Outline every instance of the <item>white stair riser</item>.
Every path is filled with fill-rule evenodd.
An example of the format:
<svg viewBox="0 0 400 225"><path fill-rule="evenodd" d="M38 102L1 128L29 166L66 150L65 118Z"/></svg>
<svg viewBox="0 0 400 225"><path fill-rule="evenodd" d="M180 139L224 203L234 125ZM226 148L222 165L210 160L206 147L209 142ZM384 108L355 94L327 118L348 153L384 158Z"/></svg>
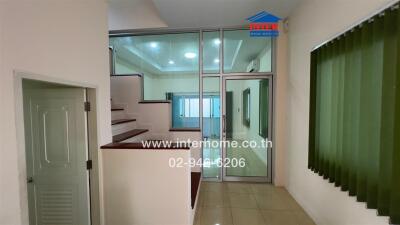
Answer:
<svg viewBox="0 0 400 225"><path fill-rule="evenodd" d="M117 135L131 130L136 129L136 121L131 121L133 122L129 122L120 124L112 125L112 133L113 135Z"/></svg>
<svg viewBox="0 0 400 225"><path fill-rule="evenodd" d="M121 110L122 111L112 111L111 116L112 116L112 120L123 119L127 118L126 117L125 111Z"/></svg>

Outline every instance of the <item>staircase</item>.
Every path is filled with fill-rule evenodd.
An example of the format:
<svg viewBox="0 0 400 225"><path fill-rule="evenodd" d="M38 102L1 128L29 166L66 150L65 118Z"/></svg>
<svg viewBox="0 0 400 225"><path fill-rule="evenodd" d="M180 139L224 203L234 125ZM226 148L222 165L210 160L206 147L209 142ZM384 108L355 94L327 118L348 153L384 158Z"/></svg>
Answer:
<svg viewBox="0 0 400 225"><path fill-rule="evenodd" d="M114 107L111 109L112 117L112 127L113 143L126 142L136 142L145 138L145 134L150 130L147 129L138 129L137 126L137 120L134 118L130 118L126 111L123 107Z"/></svg>
<svg viewBox="0 0 400 225"><path fill-rule="evenodd" d="M142 93L143 93L142 85L143 81L141 76L111 76L111 102L112 124L113 143L136 143L145 140L171 140L173 135L169 130L171 127L171 106L170 101L143 101Z"/></svg>
<svg viewBox="0 0 400 225"><path fill-rule="evenodd" d="M169 166L169 159L182 159L187 162L193 157L197 162L201 156L201 148L197 146L182 147L177 145L179 140L201 140L201 133L199 129L171 129L172 117L172 105L170 101L143 101L142 78L137 76L111 76L111 110L112 118L111 122L113 135L112 142L101 147L103 156L105 204L106 209L110 212L106 219L108 224L193 224L194 217L198 200L199 187L201 182L201 170L200 166L191 167L187 165L180 169ZM143 145L142 141L147 140L156 141L172 141L172 146ZM177 195L166 195L165 190L176 190ZM136 212L135 217L130 216L132 212ZM157 199L156 205L151 201ZM155 179L144 179L151 177Z"/></svg>

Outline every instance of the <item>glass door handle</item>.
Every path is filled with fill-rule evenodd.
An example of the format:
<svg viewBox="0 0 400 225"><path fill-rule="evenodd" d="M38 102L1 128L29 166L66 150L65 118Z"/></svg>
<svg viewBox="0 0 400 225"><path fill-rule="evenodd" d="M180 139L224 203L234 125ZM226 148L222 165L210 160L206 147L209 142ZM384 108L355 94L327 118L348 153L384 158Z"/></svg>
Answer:
<svg viewBox="0 0 400 225"><path fill-rule="evenodd" d="M27 183L33 183L34 182L33 177L28 177L27 179Z"/></svg>
<svg viewBox="0 0 400 225"><path fill-rule="evenodd" d="M226 132L226 116L224 115L222 116L223 130L224 135Z"/></svg>

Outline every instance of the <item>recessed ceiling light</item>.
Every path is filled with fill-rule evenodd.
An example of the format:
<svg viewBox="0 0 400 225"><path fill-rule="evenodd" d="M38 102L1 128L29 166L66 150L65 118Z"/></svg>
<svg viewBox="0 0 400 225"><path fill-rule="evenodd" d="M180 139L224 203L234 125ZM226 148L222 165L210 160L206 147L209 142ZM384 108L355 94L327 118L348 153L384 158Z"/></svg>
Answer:
<svg viewBox="0 0 400 225"><path fill-rule="evenodd" d="M184 56L187 58L192 59L196 57L196 54L192 52L187 52L187 54L186 52Z"/></svg>
<svg viewBox="0 0 400 225"><path fill-rule="evenodd" d="M173 60L169 60L168 63L172 65L175 63Z"/></svg>
<svg viewBox="0 0 400 225"><path fill-rule="evenodd" d="M214 58L214 63L219 63L220 61L217 57L215 60Z"/></svg>
<svg viewBox="0 0 400 225"><path fill-rule="evenodd" d="M215 39L214 42L215 46L216 45L222 44L221 43L220 39Z"/></svg>
<svg viewBox="0 0 400 225"><path fill-rule="evenodd" d="M150 45L150 47L155 48L159 45L155 42L151 42Z"/></svg>

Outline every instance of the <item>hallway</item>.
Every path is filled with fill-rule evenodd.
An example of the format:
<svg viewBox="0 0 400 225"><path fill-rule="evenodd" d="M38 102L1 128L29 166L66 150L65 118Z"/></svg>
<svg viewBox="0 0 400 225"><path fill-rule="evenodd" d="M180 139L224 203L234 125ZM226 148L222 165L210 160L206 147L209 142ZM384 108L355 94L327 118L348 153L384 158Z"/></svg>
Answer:
<svg viewBox="0 0 400 225"><path fill-rule="evenodd" d="M288 193L285 189L275 187L269 184L245 183L238 183L224 182L220 183L214 182L202 182L195 220L195 225L283 225L314 225L314 223L310 218Z"/></svg>

